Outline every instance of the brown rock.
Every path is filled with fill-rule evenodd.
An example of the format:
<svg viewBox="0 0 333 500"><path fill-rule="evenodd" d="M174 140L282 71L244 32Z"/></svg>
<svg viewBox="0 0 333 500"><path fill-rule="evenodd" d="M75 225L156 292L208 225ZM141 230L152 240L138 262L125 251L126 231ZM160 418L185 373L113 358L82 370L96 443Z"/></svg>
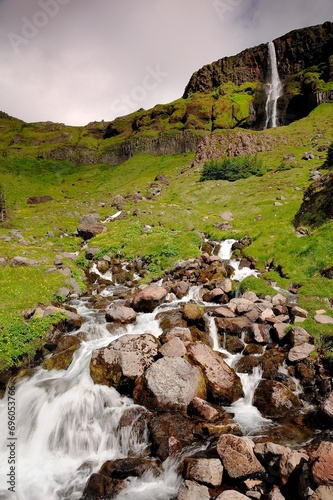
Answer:
<svg viewBox="0 0 333 500"><path fill-rule="evenodd" d="M190 329L186 327L174 327L160 336L160 340L163 342L166 342L174 338L178 338L186 345L191 342L192 342L192 335Z"/></svg>
<svg viewBox="0 0 333 500"><path fill-rule="evenodd" d="M310 468L313 481L318 485L322 485L333 486L333 442L322 441L317 450L311 454L311 461L310 459L311 466Z"/></svg>
<svg viewBox="0 0 333 500"><path fill-rule="evenodd" d="M291 333L291 340L294 347L296 346L300 346L304 344L308 343L311 337L305 329L296 326L292 328Z"/></svg>
<svg viewBox="0 0 333 500"><path fill-rule="evenodd" d="M332 500L333 498L333 486L319 486L314 493L309 499L310 500Z"/></svg>
<svg viewBox="0 0 333 500"><path fill-rule="evenodd" d="M247 500L250 498L240 493L235 490L226 490L217 497L216 500Z"/></svg>
<svg viewBox="0 0 333 500"><path fill-rule="evenodd" d="M323 414L326 420L331 423L332 426L333 422L333 391L329 396L321 405L321 411Z"/></svg>
<svg viewBox="0 0 333 500"><path fill-rule="evenodd" d="M215 487L220 485L222 481L223 467L220 460L212 458L211 459L203 458L186 458L184 462L184 466L183 477L186 479L194 480L204 484L211 487Z"/></svg>
<svg viewBox="0 0 333 500"><path fill-rule="evenodd" d="M273 380L261 380L255 391L253 401L254 406L256 406L264 417L271 418L279 418L287 415L292 411L300 408L300 402L296 395L287 387L281 383Z"/></svg>
<svg viewBox="0 0 333 500"><path fill-rule="evenodd" d="M153 311L163 300L167 294L167 290L165 288L157 286L150 286L139 292L135 296L133 300L133 304L132 305L134 310L138 312L144 312L148 313Z"/></svg>
<svg viewBox="0 0 333 500"><path fill-rule="evenodd" d="M89 500L92 498L115 498L126 486L125 482L120 480L108 478L108 477L98 473L95 473L90 476L83 493L82 500Z"/></svg>
<svg viewBox="0 0 333 500"><path fill-rule="evenodd" d="M255 323L251 326L252 338L257 342L260 344L267 344L271 342L271 338L270 334L271 328L269 325Z"/></svg>
<svg viewBox="0 0 333 500"><path fill-rule="evenodd" d="M278 486L274 485L272 491L268 494L267 499L268 500L285 500L285 498L282 494Z"/></svg>
<svg viewBox="0 0 333 500"><path fill-rule="evenodd" d="M153 454L158 456L163 461L169 456L182 449L183 447L191 445L195 440L194 432L195 430L195 425L189 417L180 413L161 413L152 415L148 423L152 444L152 450Z"/></svg>
<svg viewBox="0 0 333 500"><path fill-rule="evenodd" d="M309 458L307 454L303 452L299 452L294 450L289 450L288 452L283 454L280 461L280 472L281 482L284 486L288 481L291 475L296 469L300 469L302 464L308 461Z"/></svg>
<svg viewBox="0 0 333 500"><path fill-rule="evenodd" d="M77 229L78 236L79 236L85 240L91 239L98 234L102 233L106 231L106 226L97 221L93 215L87 215L82 218Z"/></svg>
<svg viewBox="0 0 333 500"><path fill-rule="evenodd" d="M123 210L125 203L125 199L120 195L116 195L113 200L111 204L111 207L113 207L117 208L118 212L120 210Z"/></svg>
<svg viewBox="0 0 333 500"><path fill-rule="evenodd" d="M185 355L186 353L186 348L184 342L181 341L179 337L174 337L167 342L159 348L159 352L162 356L171 357L181 357Z"/></svg>
<svg viewBox="0 0 333 500"><path fill-rule="evenodd" d="M220 437L217 444L217 451L221 459L222 463L228 474L231 478L236 479L259 473L265 472L266 471L255 456L253 451L255 444L251 439L228 435Z"/></svg>
<svg viewBox="0 0 333 500"><path fill-rule="evenodd" d="M54 199L50 196L48 195L45 195L41 196L36 196L30 197L27 199L27 203L30 204L39 204L48 202L53 200Z"/></svg>
<svg viewBox="0 0 333 500"><path fill-rule="evenodd" d="M153 335L146 334L144 335L124 335L107 346L93 351L90 366L90 373L92 378L95 383L116 387L126 392L130 391L135 379L143 374L144 370L152 364L158 352L158 342Z"/></svg>
<svg viewBox="0 0 333 500"><path fill-rule="evenodd" d="M291 310L292 315L295 316L302 318L307 318L308 316L308 311L307 311L303 309L298 306L294 306Z"/></svg>
<svg viewBox="0 0 333 500"><path fill-rule="evenodd" d="M208 396L213 402L225 404L230 404L240 398L243 393L241 381L240 379L233 369L228 366L221 356L208 346L200 342L196 342L188 347L188 354L191 360L197 365L199 365L203 373L207 384Z"/></svg>
<svg viewBox="0 0 333 500"><path fill-rule="evenodd" d="M112 304L111 306L107 308L105 317L107 322L114 322L124 324L128 324L136 321L136 312L131 308L124 306L116 304Z"/></svg>
<svg viewBox="0 0 333 500"><path fill-rule="evenodd" d="M191 402L188 408L188 413L190 416L193 415L208 421L215 421L223 415L224 411L218 406L213 405L202 399L197 397L195 397Z"/></svg>
<svg viewBox="0 0 333 500"><path fill-rule="evenodd" d="M204 309L198 305L196 304L186 304L183 310L184 318L189 321L194 322L199 320L203 318L204 313Z"/></svg>
<svg viewBox="0 0 333 500"><path fill-rule="evenodd" d="M192 365L182 358L175 358L165 357L158 360L149 367L141 378L137 381L134 392L134 400L137 404L141 404L149 409L160 411L181 411L186 412L188 406L195 396L205 397L206 388L203 377L199 369Z"/></svg>
<svg viewBox="0 0 333 500"><path fill-rule="evenodd" d="M182 281L180 281L171 287L171 291L175 294L178 299L180 299L185 296L187 295L188 291L190 286L188 282Z"/></svg>
<svg viewBox="0 0 333 500"><path fill-rule="evenodd" d="M159 459L151 458L139 458L128 457L123 459L110 460L104 463L100 469L99 473L107 477L121 480L126 479L129 477L140 477L149 470L149 473L154 477L159 477L162 473L162 465Z"/></svg>
<svg viewBox="0 0 333 500"><path fill-rule="evenodd" d="M251 331L252 323L247 317L243 316L229 319L225 318L216 318L216 322L219 332L225 332L237 335L241 334L243 330L247 331Z"/></svg>
<svg viewBox="0 0 333 500"><path fill-rule="evenodd" d="M277 337L279 341L280 341L286 338L288 334L288 333L286 330L288 325L287 325L283 323L277 323L273 325L273 330Z"/></svg>
<svg viewBox="0 0 333 500"><path fill-rule="evenodd" d="M215 309L214 314L215 316L225 318L235 318L236 316L236 315L232 310L225 306L221 306L223 307L217 307L219 308Z"/></svg>
<svg viewBox="0 0 333 500"><path fill-rule="evenodd" d="M193 500L197 499L204 500L210 500L210 496L208 488L195 482L196 481L185 480L183 484L180 487L178 495L176 500Z"/></svg>
<svg viewBox="0 0 333 500"><path fill-rule="evenodd" d="M333 317L331 317L326 315L316 314L314 318L317 323L322 324L333 324Z"/></svg>
<svg viewBox="0 0 333 500"><path fill-rule="evenodd" d="M297 362L307 358L316 348L313 344L303 343L305 344L295 346L289 351L288 356L288 360L291 362Z"/></svg>

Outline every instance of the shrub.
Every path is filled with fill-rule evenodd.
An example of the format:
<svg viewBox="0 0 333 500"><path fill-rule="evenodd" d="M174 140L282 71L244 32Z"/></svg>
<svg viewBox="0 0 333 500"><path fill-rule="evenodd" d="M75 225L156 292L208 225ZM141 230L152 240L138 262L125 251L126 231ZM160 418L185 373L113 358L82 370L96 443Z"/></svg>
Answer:
<svg viewBox="0 0 333 500"><path fill-rule="evenodd" d="M212 160L204 163L203 169L201 174L200 181L213 180L226 180L232 182L241 179L247 178L253 175L257 176L261 176L266 173L266 169L264 168L262 160L260 160L256 157L245 156L241 157L233 157L222 160Z"/></svg>

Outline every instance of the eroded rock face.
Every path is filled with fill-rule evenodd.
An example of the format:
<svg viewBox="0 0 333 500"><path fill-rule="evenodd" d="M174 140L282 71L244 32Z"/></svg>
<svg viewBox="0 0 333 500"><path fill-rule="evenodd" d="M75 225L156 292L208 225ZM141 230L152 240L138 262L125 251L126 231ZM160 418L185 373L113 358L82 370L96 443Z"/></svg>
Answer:
<svg viewBox="0 0 333 500"><path fill-rule="evenodd" d="M253 404L257 407L263 416L269 418L279 418L287 415L292 411L298 409L301 405L299 400L295 394L287 387L282 383L271 380L261 380L254 394Z"/></svg>
<svg viewBox="0 0 333 500"><path fill-rule="evenodd" d="M213 402L225 404L230 404L240 398L243 394L242 384L240 379L233 369L228 366L221 356L208 346L200 342L196 342L188 347L188 355L193 362L200 367L204 375L207 384L208 398Z"/></svg>
<svg viewBox="0 0 333 500"><path fill-rule="evenodd" d="M147 312L145 313L151 312L161 303L167 294L167 290L165 288L156 286L150 286L139 292L135 296L133 300L132 306L135 311L140 312Z"/></svg>
<svg viewBox="0 0 333 500"><path fill-rule="evenodd" d="M148 334L144 335L125 335L110 344L106 347L93 351L90 366L90 374L95 383L102 384L115 387L126 391L126 386L131 387L134 383L135 379L143 374L144 370L153 363L155 356L157 356L159 343L154 336Z"/></svg>
<svg viewBox="0 0 333 500"><path fill-rule="evenodd" d="M158 360L149 367L141 378L137 381L134 392L134 401L145 406L145 407L159 411L180 411L185 412L189 404L196 396L205 398L206 390L204 379L199 369L180 357L165 357Z"/></svg>
<svg viewBox="0 0 333 500"><path fill-rule="evenodd" d="M258 473L263 473L265 470L256 457L253 450L255 445L253 441L247 438L243 438L236 436L226 435L220 437L217 446L217 451L221 459L222 463L228 474L232 479L241 478Z"/></svg>

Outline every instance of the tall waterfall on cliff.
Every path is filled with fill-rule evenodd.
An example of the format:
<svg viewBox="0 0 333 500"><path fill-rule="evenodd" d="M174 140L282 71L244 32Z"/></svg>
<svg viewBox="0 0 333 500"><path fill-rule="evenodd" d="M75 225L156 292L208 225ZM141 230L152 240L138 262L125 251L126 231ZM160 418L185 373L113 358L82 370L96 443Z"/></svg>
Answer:
<svg viewBox="0 0 333 500"><path fill-rule="evenodd" d="M265 111L266 109L266 118L265 129L270 128L275 128L277 125L277 101L282 94L283 90L281 82L279 76L277 65L277 60L275 47L273 42L269 42L268 47L270 75L270 80L267 86L267 97Z"/></svg>

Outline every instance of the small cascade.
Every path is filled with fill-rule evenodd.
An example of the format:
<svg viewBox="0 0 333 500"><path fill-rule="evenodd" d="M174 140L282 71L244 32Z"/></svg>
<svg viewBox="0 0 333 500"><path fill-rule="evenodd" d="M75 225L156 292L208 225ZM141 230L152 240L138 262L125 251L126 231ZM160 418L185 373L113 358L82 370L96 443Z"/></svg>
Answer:
<svg viewBox="0 0 333 500"><path fill-rule="evenodd" d="M228 239L222 242L221 241L221 246L218 255L221 259L229 261L229 265L234 268L235 271L231 277L232 280L240 282L247 277L252 276L258 276L258 271L248 267L244 267L240 268L240 261L235 259L231 259L232 253L232 245L237 241L232 239Z"/></svg>
<svg viewBox="0 0 333 500"><path fill-rule="evenodd" d="M269 42L268 47L268 52L269 56L268 65L270 69L270 80L267 84L267 97L265 110L266 112L266 118L265 129L277 127L277 103L278 99L282 96L283 92L283 88L279 76L277 65L277 60L275 46L273 42Z"/></svg>

